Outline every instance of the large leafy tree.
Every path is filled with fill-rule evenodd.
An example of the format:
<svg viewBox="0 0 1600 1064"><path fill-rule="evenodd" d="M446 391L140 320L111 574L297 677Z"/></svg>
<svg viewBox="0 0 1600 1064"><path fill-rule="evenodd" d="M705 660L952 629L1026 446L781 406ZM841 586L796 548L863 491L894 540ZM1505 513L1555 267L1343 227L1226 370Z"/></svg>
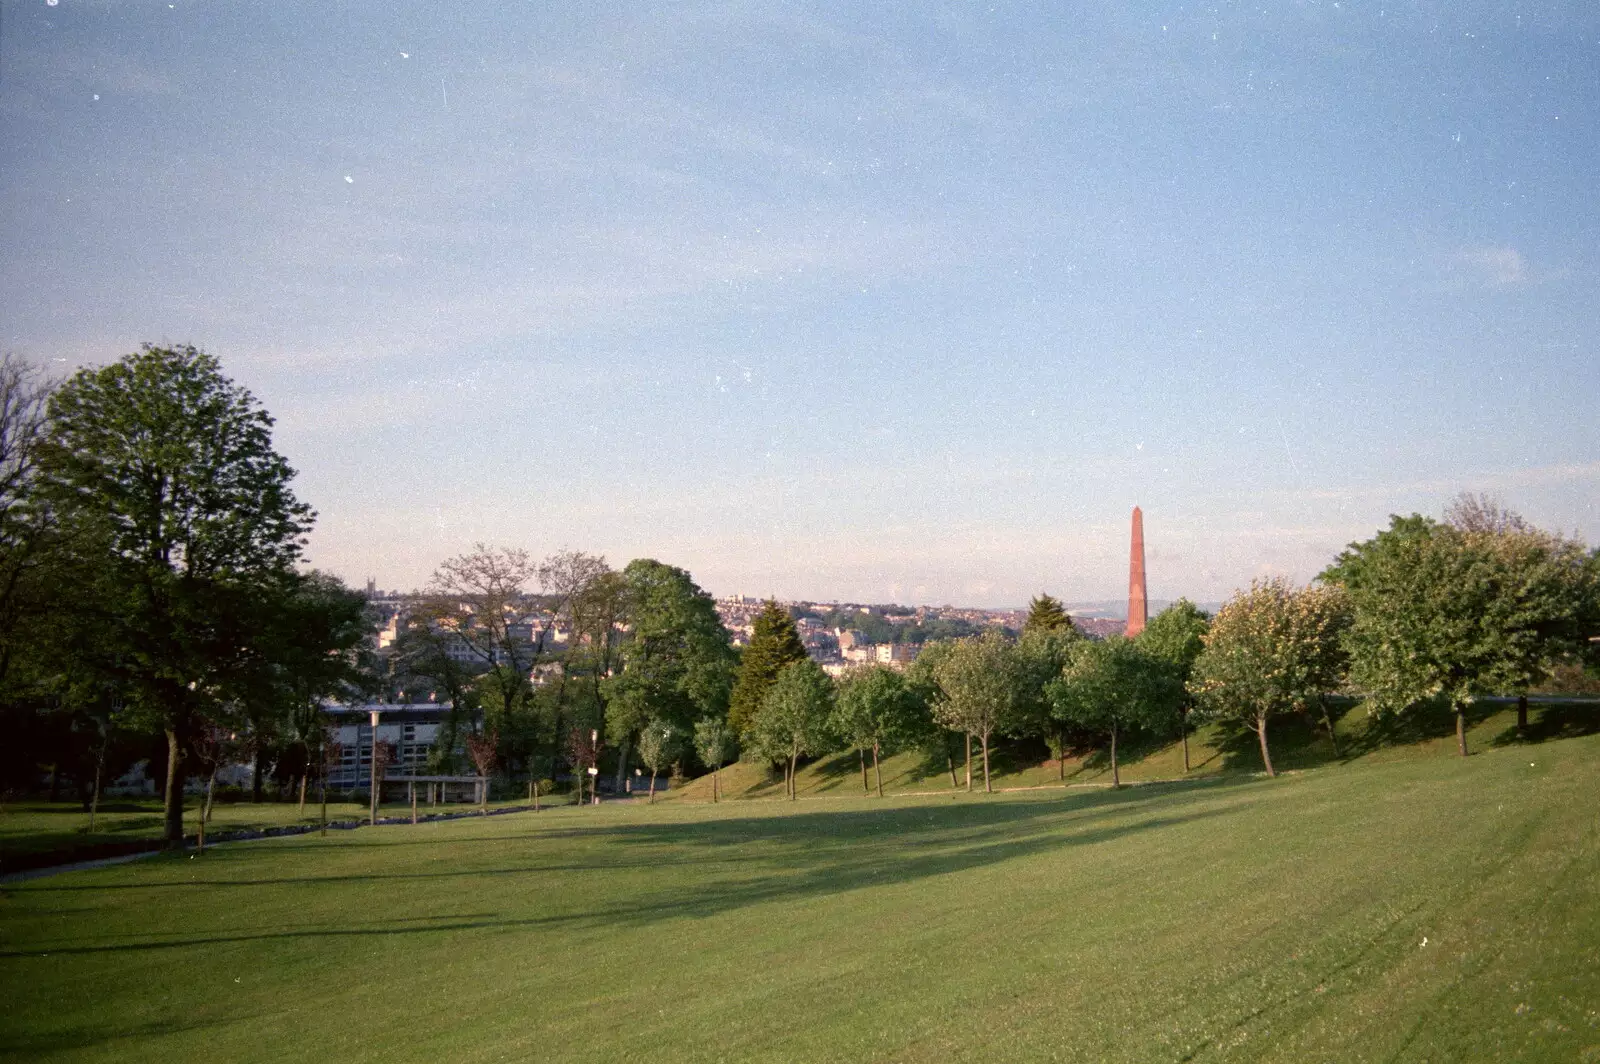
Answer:
<svg viewBox="0 0 1600 1064"><path fill-rule="evenodd" d="M105 667L122 681L129 715L165 733L168 749L165 795L166 839L181 844L184 757L202 721L233 694L252 664L252 608L298 560L314 515L289 489L294 470L272 447L272 419L251 394L224 376L216 359L191 347L145 348L104 368L79 370L50 398L50 430L41 452L41 488L82 568L96 577L96 610Z"/></svg>
<svg viewBox="0 0 1600 1064"><path fill-rule="evenodd" d="M1054 714L1047 692L1049 684L1060 676L1067 662L1072 646L1083 638L1070 620L1065 624L1025 626L1015 649L1018 688L1017 731L1031 735L1042 735L1058 765L1058 778L1064 779L1065 756L1071 724Z"/></svg>
<svg viewBox="0 0 1600 1064"><path fill-rule="evenodd" d="M883 797L881 758L886 749L890 752L921 737L927 730L926 708L899 673L880 664L850 671L839 681L831 725L831 731L862 754L871 751L878 797Z"/></svg>
<svg viewBox="0 0 1600 1064"><path fill-rule="evenodd" d="M1209 628L1210 616L1185 598L1181 598L1155 616L1135 638L1141 647L1172 665L1178 682L1184 686L1184 694L1178 705L1184 771L1189 772L1188 718L1193 706L1186 687L1193 671L1194 663L1203 649L1203 639Z"/></svg>
<svg viewBox="0 0 1600 1064"><path fill-rule="evenodd" d="M621 670L603 685L606 692L606 729L612 742L621 746L624 765L634 736L653 718L669 723L688 733L696 720L708 715L726 715L736 661L729 634L717 615L712 598L695 584L687 571L649 559L631 561L623 572L628 633L620 648Z"/></svg>
<svg viewBox="0 0 1600 1064"><path fill-rule="evenodd" d="M321 708L327 700L348 700L372 694L377 686L372 648L373 628L364 595L346 586L339 578L321 571L281 573L271 595L262 599L252 650L254 663L244 695L249 717L267 721L284 740L279 771L298 778L299 801L303 811L308 783L321 759L327 724Z"/></svg>
<svg viewBox="0 0 1600 1064"><path fill-rule="evenodd" d="M833 682L816 663L807 658L790 664L780 674L768 692L750 728L751 743L758 754L771 760L781 760L785 766L786 795L793 801L796 797L795 774L799 757L825 753L830 736L828 727L834 701Z"/></svg>
<svg viewBox="0 0 1600 1064"><path fill-rule="evenodd" d="M1256 732L1265 771L1274 776L1267 728L1272 718L1291 711L1301 711L1339 685L1343 669L1341 634L1348 624L1349 608L1342 588L1328 584L1298 588L1282 578L1256 582L1223 605L1204 637L1204 648L1195 661L1189 686L1211 718L1246 726Z"/></svg>
<svg viewBox="0 0 1600 1064"><path fill-rule="evenodd" d="M553 735L563 735L572 726L592 729L604 723L605 678L610 675L618 643L618 626L624 621L626 588L621 574L611 568L604 557L567 549L548 556L539 568L539 579L546 606L569 634L555 683L544 689ZM621 791L624 766L619 762L615 785Z"/></svg>
<svg viewBox="0 0 1600 1064"><path fill-rule="evenodd" d="M971 789L971 739L976 738L981 746L985 792L992 792L990 769L990 744L995 733L1006 731L1017 722L1019 707L1019 670L1014 646L1000 632L990 632L958 641L934 671L943 696L933 706L934 719L947 728L967 735L967 790Z"/></svg>
<svg viewBox="0 0 1600 1064"><path fill-rule="evenodd" d="M938 680L938 672L957 646L954 641L942 640L926 644L904 672L907 690L917 701L925 729L919 738L921 745L931 760L945 759L953 790L961 787L956 772L954 743L957 733L940 721L934 714L934 708L944 700L945 693ZM970 756L968 765L970 781Z"/></svg>
<svg viewBox="0 0 1600 1064"><path fill-rule="evenodd" d="M1582 652L1597 623L1600 571L1595 558L1582 544L1529 527L1519 518L1477 500L1471 507L1458 503L1452 514L1455 523L1440 523L1418 515L1391 518L1390 527L1369 540L1351 545L1322 576L1347 590L1354 616L1347 638L1352 684L1367 693L1370 705L1380 711L1404 711L1429 699L1445 699L1455 713L1459 753L1467 755L1465 710L1476 695L1525 691L1559 660Z"/></svg>
<svg viewBox="0 0 1600 1064"><path fill-rule="evenodd" d="M1056 714L1080 727L1108 734L1113 786L1120 786L1118 743L1121 736L1130 730L1162 728L1176 716L1181 690L1172 665L1131 640L1118 635L1102 641L1083 640L1072 647L1061 678L1051 683L1047 690Z"/></svg>
<svg viewBox="0 0 1600 1064"><path fill-rule="evenodd" d="M737 678L731 694L729 709L729 722L737 734L748 729L780 672L791 663L805 659L807 653L793 620L785 609L769 598L753 621L751 640L742 653Z"/></svg>
<svg viewBox="0 0 1600 1064"><path fill-rule="evenodd" d="M543 651L542 629L535 631L524 619L533 605L527 587L538 571L525 550L478 544L469 552L446 560L432 574L421 611L434 638L444 641L446 656L452 647L469 660L478 676L472 683L484 712L483 728L499 736L498 762L530 760L539 739L533 718L530 673Z"/></svg>

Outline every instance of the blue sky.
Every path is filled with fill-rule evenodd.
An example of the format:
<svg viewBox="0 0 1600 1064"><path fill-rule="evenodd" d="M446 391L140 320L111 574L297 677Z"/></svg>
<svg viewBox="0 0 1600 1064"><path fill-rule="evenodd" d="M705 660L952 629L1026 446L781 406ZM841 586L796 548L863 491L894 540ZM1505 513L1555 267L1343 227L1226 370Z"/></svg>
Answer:
<svg viewBox="0 0 1600 1064"><path fill-rule="evenodd" d="M195 342L278 417L277 440L320 518L310 557L348 579L409 588L474 542L657 558L686 567L713 593L1013 605L1042 590L1080 601L1124 593L1129 509L1144 507L1152 597L1218 600L1259 574L1311 578L1346 542L1372 534L1394 512L1437 513L1458 490L1488 491L1544 526L1600 540L1600 342L1600 10L1588 3L1366 2L1026 5L148 3L3 0L0 20L0 347L62 369L109 361L147 342Z"/></svg>

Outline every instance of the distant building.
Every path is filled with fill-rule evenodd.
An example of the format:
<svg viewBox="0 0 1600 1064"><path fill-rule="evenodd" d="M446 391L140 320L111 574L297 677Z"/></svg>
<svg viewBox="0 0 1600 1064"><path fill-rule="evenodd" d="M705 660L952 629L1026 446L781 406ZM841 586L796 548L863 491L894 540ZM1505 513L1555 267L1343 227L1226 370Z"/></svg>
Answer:
<svg viewBox="0 0 1600 1064"><path fill-rule="evenodd" d="M378 740L394 743L397 759L385 769L385 776L405 776L425 774L429 757L451 708L450 703L429 703L328 705L324 710L330 721L334 741L340 745L340 760L328 777L329 788L344 789L365 786L370 781L373 740L370 715L374 709L379 713Z"/></svg>

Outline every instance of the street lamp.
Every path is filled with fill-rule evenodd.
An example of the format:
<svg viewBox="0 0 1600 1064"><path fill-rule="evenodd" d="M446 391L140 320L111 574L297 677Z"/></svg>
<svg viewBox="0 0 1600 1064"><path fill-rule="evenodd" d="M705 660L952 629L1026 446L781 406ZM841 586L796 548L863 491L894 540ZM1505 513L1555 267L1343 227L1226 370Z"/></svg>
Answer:
<svg viewBox="0 0 1600 1064"><path fill-rule="evenodd" d="M377 753L377 745L378 741L377 732L380 714L378 709L374 708L370 710L371 748L370 777L370 817L372 825L376 826L379 800L379 767Z"/></svg>

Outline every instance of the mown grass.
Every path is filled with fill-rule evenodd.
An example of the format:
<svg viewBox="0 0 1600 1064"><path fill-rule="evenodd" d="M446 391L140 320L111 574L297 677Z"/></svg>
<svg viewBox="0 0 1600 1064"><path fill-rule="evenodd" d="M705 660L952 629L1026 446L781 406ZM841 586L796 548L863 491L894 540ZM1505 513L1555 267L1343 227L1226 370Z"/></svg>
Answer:
<svg viewBox="0 0 1600 1064"><path fill-rule="evenodd" d="M0 874L17 865L34 865L47 858L56 863L94 856L99 848L161 839L163 827L162 802L156 798L107 798L96 812L94 830L89 830L89 814L80 803L31 798L0 804ZM303 812L296 802L216 802L206 831L209 837L238 831L320 823L321 807L314 801L308 801ZM370 813L366 804L330 800L327 811L330 821L365 820ZM192 836L198 825L200 799L192 796L185 802L184 827ZM430 808L423 801L418 813L469 811L477 806L459 803ZM381 807L380 816L409 816L409 805L390 802ZM527 804L524 799L489 803L490 809ZM562 795L541 800L558 804L570 800Z"/></svg>
<svg viewBox="0 0 1600 1064"><path fill-rule="evenodd" d="M1378 761L1266 780L1237 774L1177 785L786 803L631 803L258 842L33 881L6 890L0 903L0 1057L31 1060L791 1060L802 1061L1600 1060L1600 735L1522 747L1484 745L1477 756Z"/></svg>

